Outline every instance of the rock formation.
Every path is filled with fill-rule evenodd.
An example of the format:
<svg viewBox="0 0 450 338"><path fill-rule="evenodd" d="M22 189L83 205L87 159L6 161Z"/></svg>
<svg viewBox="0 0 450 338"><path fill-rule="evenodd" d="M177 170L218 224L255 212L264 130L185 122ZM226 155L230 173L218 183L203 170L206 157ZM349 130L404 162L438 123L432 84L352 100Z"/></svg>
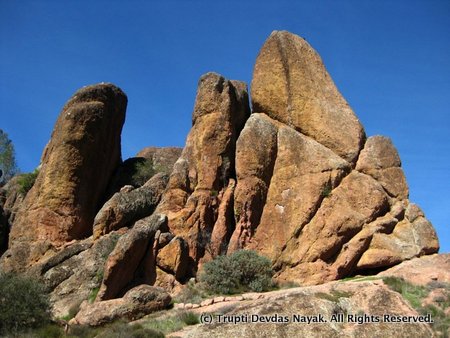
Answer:
<svg viewBox="0 0 450 338"><path fill-rule="evenodd" d="M256 61L251 88L253 113L250 108L246 85L242 82L228 80L216 73L208 73L200 78L192 119L192 127L183 150L176 148L145 148L133 158L121 162L120 135L128 99L120 89L110 84L100 84L80 89L64 107L42 157L42 163L36 182L23 201L14 191L14 183L0 192L0 241L11 225L8 249L0 258L0 270L27 271L43 279L50 291L54 315L62 316L98 291L94 304L84 303L76 321L96 325L119 316L133 317L168 305L167 294L157 292L150 285L173 289L195 276L203 263L215 257L241 249L255 250L271 260L277 281L318 284L363 272L387 268L409 259L438 252L439 246L435 231L419 207L408 201L408 188L397 150L388 138L380 136L366 137L363 127L331 79L318 55L304 39L287 32L273 32L263 46ZM396 298L385 290L369 286L372 296L356 295L355 303L381 302L376 295L378 291L396 307ZM287 304L294 310L301 308L293 298ZM331 305L311 301L332 311ZM265 312L264 304L257 304L257 311ZM327 327L327 334L333 334L335 328Z"/></svg>
<svg viewBox="0 0 450 338"><path fill-rule="evenodd" d="M38 259L50 248L59 246L69 241L84 238L92 234L92 223L103 199L111 176L121 161L121 132L125 117L127 98L120 89L110 84L101 84L81 88L64 107L57 121L50 141L46 147L42 156L40 172L33 187L26 196L20 211L11 229L9 240L10 244L10 255L19 257L10 266L16 270L19 266Z"/></svg>
<svg viewBox="0 0 450 338"><path fill-rule="evenodd" d="M168 187L157 210L161 213L167 214L170 231L176 235L183 237L188 244L191 266L195 271L195 265L209 250L215 254L224 253L234 225L232 197L235 183L235 143L250 113L246 88L242 82L230 81L215 73L208 73L200 79L192 120L193 126L187 138L186 145L174 168L169 180ZM213 236L218 241L210 241Z"/></svg>
<svg viewBox="0 0 450 338"><path fill-rule="evenodd" d="M120 319L136 320L150 313L167 308L170 304L171 298L164 289L147 285L140 285L128 291L122 298L110 300L89 304L86 301L81 307L75 318L71 320L71 324L97 326L108 323L115 320Z"/></svg>
<svg viewBox="0 0 450 338"><path fill-rule="evenodd" d="M115 194L105 203L96 216L94 220L93 227L94 239L100 238L102 235L125 226L129 226L141 219L152 214L159 202L168 180L168 175L159 173L150 179L141 187L134 189L130 186L126 186L119 192Z"/></svg>

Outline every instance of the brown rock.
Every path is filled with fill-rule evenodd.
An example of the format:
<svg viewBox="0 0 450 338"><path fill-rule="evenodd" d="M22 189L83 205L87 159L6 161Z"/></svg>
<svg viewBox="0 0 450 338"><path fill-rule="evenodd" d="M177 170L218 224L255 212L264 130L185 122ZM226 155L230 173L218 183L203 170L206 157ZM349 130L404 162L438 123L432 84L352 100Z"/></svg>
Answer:
<svg viewBox="0 0 450 338"><path fill-rule="evenodd" d="M412 222L406 218L397 224L391 233L380 233L374 234L369 248L363 254L357 264L358 269L370 269L384 267L388 267L399 263L405 260L418 256L435 253L439 250L439 243L435 231L431 224L423 217L418 217Z"/></svg>
<svg viewBox="0 0 450 338"><path fill-rule="evenodd" d="M193 262L198 261L204 254L210 242L214 224L218 218L217 210L222 200L230 180L234 176L235 142L249 114L248 100L245 84L234 81L229 81L214 73L208 73L200 79L193 115L193 126L188 136L186 145L181 156L175 165L169 180L168 188L157 211L167 214L171 232L184 238L189 246L189 254Z"/></svg>
<svg viewBox="0 0 450 338"><path fill-rule="evenodd" d="M153 312L165 309L170 305L171 298L164 289L147 285L139 285L126 293L122 298L103 301L90 304L84 304L74 319L69 323L72 325L82 325L97 326L108 323L120 318L125 318L129 320L135 320Z"/></svg>
<svg viewBox="0 0 450 338"><path fill-rule="evenodd" d="M130 226L136 221L152 214L160 200L168 181L168 175L160 173L151 178L144 186L136 189L120 191L113 195L111 199L106 202L95 217L93 226L94 240L105 234L125 226Z"/></svg>
<svg viewBox="0 0 450 338"><path fill-rule="evenodd" d="M389 138L382 136L375 136L368 138L360 155L355 169L357 170L370 175L380 182L386 191L392 196L400 199L404 199L408 198L409 191L403 171L400 167L401 165L400 159L396 149Z"/></svg>
<svg viewBox="0 0 450 338"><path fill-rule="evenodd" d="M357 157L365 138L364 131L359 121L345 100L341 95L326 70L320 57L306 41L295 35L285 31L274 31L266 41L259 54L255 64L251 89L252 102L254 113L264 113L314 139L329 148L349 162L353 162Z"/></svg>
<svg viewBox="0 0 450 338"><path fill-rule="evenodd" d="M185 275L187 269L188 261L188 254L189 254L187 245L184 240L180 237L174 237L169 244L163 247L158 253L156 259L157 266L166 271L167 271L175 276L177 280L182 279Z"/></svg>
<svg viewBox="0 0 450 338"><path fill-rule="evenodd" d="M125 94L118 88L111 84L98 84L80 89L65 105L57 121L50 140L42 156L42 166L33 188L28 192L20 212L11 229L10 238L10 247L23 242L27 243L41 241L57 246L69 241L86 237L92 233L92 223L113 172L121 162L120 135L125 116L127 101ZM30 260L23 257L23 265Z"/></svg>
<svg viewBox="0 0 450 338"><path fill-rule="evenodd" d="M292 128L283 126L279 128L277 142L277 153L266 201L260 222L247 248L253 249L273 260L277 258L290 238L294 237L311 218L317 210L324 196L323 192L327 189L333 189L350 169L349 163L345 161L330 150L312 139L297 132Z"/></svg>
<svg viewBox="0 0 450 338"><path fill-rule="evenodd" d="M363 228L364 224L368 223L385 214L389 209L388 199L381 186L371 177L354 171L344 179L340 185L333 191L329 197L324 199L312 220L303 227L298 233L298 238L294 238L288 242L277 264L279 266L288 266L293 267L280 272L278 278L282 281L292 280L290 276L293 270L299 270L295 275L295 281L301 283L316 283L337 278L337 273L332 266L333 262L345 244ZM327 279L319 279L310 277L311 269L316 270L321 274L326 273ZM305 267L301 266L306 263Z"/></svg>
<svg viewBox="0 0 450 338"><path fill-rule="evenodd" d="M238 183L236 187L234 202L234 211L236 222L236 229L231 237L228 249L229 253L244 247L253 235L256 227L259 223L266 200L277 152L277 123L270 119L264 114L252 114L248 120L237 141L236 148L236 174Z"/></svg>
<svg viewBox="0 0 450 338"><path fill-rule="evenodd" d="M110 299L118 297L126 291L130 284L140 279L147 284L153 284L155 277L155 258L153 252L153 242L156 231L163 230L167 227L167 220L165 216L160 214L153 214L153 215L138 221L133 228L120 238L116 246L107 259L104 270L103 279L100 289L97 296L97 301Z"/></svg>

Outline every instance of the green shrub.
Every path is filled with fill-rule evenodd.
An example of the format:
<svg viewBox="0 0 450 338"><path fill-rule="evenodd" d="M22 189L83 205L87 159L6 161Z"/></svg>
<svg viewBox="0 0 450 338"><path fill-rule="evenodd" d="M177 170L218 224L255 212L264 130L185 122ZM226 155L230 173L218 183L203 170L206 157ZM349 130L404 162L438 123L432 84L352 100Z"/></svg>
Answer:
<svg viewBox="0 0 450 338"><path fill-rule="evenodd" d="M45 291L45 287L38 281L24 276L4 273L0 273L0 333L8 333L20 331L30 328L45 326L50 320L48 295Z"/></svg>
<svg viewBox="0 0 450 338"><path fill-rule="evenodd" d="M255 251L245 250L239 250L228 256L220 256L204 265L202 271L199 276L202 283L206 289L214 293L225 294L231 294L250 290L259 292L267 290L273 286L272 279L273 272L271 268L271 263L269 259L258 255Z"/></svg>
<svg viewBox="0 0 450 338"><path fill-rule="evenodd" d="M63 328L55 324L49 324L45 326L42 326L44 327L38 329L33 336L35 337L42 338L57 338L64 337L64 332Z"/></svg>
<svg viewBox="0 0 450 338"><path fill-rule="evenodd" d="M95 287L97 288L92 289L90 293L89 292L88 301L89 303L93 303L95 300L97 296L100 289L99 287Z"/></svg>
<svg viewBox="0 0 450 338"><path fill-rule="evenodd" d="M21 194L26 195L31 188L32 188L39 173L39 169L36 169L32 172L19 175L17 182L19 186L19 191Z"/></svg>
<svg viewBox="0 0 450 338"><path fill-rule="evenodd" d="M160 332L150 328L145 328L139 324L129 324L126 322L120 320L106 326L102 329L99 328L100 332L95 337L102 338L157 338L162 338L165 336Z"/></svg>
<svg viewBox="0 0 450 338"><path fill-rule="evenodd" d="M200 323L199 318L195 313L191 312L181 312L178 316L181 321L183 322L187 325L195 325L199 323Z"/></svg>
<svg viewBox="0 0 450 338"><path fill-rule="evenodd" d="M153 161L150 159L143 159L143 160L135 163L134 171L132 175L132 179L135 184L136 185L141 186L145 184L156 172L153 166Z"/></svg>

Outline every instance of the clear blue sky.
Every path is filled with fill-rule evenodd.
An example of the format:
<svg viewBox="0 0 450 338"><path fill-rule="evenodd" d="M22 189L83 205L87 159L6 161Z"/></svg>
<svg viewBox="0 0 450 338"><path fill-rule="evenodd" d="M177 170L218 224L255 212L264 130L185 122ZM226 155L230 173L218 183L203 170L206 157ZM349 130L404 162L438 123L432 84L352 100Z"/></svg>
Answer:
<svg viewBox="0 0 450 338"><path fill-rule="evenodd" d="M450 196L450 0L399 1L229 1L82 1L78 0L50 1L0 0L0 128L6 131L15 144L18 163L22 171L30 171L36 167L60 110L68 98L81 86L101 82L113 82L127 93L129 102L122 140L123 159L130 157L146 146L183 146L191 124L191 115L198 79L206 71L216 71L228 78L243 80L250 83L254 61L261 46L272 30L288 30L304 37L320 54L333 79L364 125L368 135L382 134L392 138L399 151L410 188L410 199L421 206L438 231L442 252L450 252L449 216Z"/></svg>

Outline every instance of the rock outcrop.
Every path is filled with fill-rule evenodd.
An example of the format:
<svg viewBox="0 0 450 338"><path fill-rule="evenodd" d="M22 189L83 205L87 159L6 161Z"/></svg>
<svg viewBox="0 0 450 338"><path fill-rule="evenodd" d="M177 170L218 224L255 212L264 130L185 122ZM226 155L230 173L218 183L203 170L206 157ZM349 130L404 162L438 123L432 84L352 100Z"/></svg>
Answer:
<svg viewBox="0 0 450 338"><path fill-rule="evenodd" d="M175 163L181 155L183 148L175 147L146 147L139 151L136 155L136 157L140 157L148 159L152 162L154 169L158 172L162 172L169 175L172 171Z"/></svg>
<svg viewBox="0 0 450 338"><path fill-rule="evenodd" d="M230 81L215 73L208 73L200 79L192 120L193 126L187 138L186 145L180 157L175 164L169 180L168 187L157 210L161 213L167 214L170 231L176 235L184 238L189 247L189 253L191 260L190 267L195 271L195 265L205 254L210 247L212 232L217 228L222 228L226 235L220 235L221 243L214 243L214 250L226 246L234 226L233 217L219 217L218 210L226 214L232 215L232 205L229 201L234 189L235 147L236 141L250 113L246 88L242 82ZM221 208L225 203L227 207Z"/></svg>
<svg viewBox="0 0 450 338"><path fill-rule="evenodd" d="M365 138L365 134L363 128L344 98L340 94L326 70L319 55L307 42L298 36L285 31L274 31L266 41L259 54L256 61L251 87L253 112L263 113L308 136L325 146L349 162L355 162Z"/></svg>
<svg viewBox="0 0 450 338"><path fill-rule="evenodd" d="M72 240L85 238L92 233L92 223L104 197L110 178L121 161L121 132L125 117L127 97L120 89L109 83L85 87L76 92L64 107L57 121L50 141L46 147L42 156L40 172L32 189L28 192L11 229L9 241L11 255L21 255L17 266L9 266L13 269L37 259L52 247L56 247Z"/></svg>
<svg viewBox="0 0 450 338"><path fill-rule="evenodd" d="M169 295L164 289L147 285L140 285L128 291L122 298L103 301L90 304L86 302L82 304L79 312L70 322L71 325L82 325L97 326L111 322L118 319L123 318L130 320L136 320L152 312L165 309L169 306L171 299Z"/></svg>
<svg viewBox="0 0 450 338"><path fill-rule="evenodd" d="M137 155L124 161L118 168L111 181L108 191L108 197L121 190L122 187L130 185L136 188L143 185L153 176L159 173L169 175L172 171L174 164L180 156L183 148L171 147L148 147L141 150Z"/></svg>
<svg viewBox="0 0 450 338"><path fill-rule="evenodd" d="M115 193L103 206L97 214L94 220L93 229L94 239L100 238L103 235L113 230L116 230L122 227L131 225L135 222L143 218L152 214L159 202L162 194L167 184L168 178L166 174L159 173L146 182L143 186L136 189L130 188L131 189L124 188L119 192Z"/></svg>
<svg viewBox="0 0 450 338"><path fill-rule="evenodd" d="M236 146L236 173L237 181L234 204L236 227L229 245L229 252L243 248L256 250L272 260L279 281L295 280L300 283L313 284L344 277L358 270L386 267L416 256L436 252L439 247L434 229L422 215L413 221L404 214L412 207L408 200L408 189L397 151L387 137L376 136L366 139L363 128L349 106L337 90L316 52L301 38L286 32L273 32L265 43L256 61L252 83L252 104L254 111L241 133Z"/></svg>
<svg viewBox="0 0 450 338"><path fill-rule="evenodd" d="M97 325L121 316L132 317L167 306L167 295L155 291L150 285L174 289L196 275L202 264L218 256L242 249L255 250L271 260L276 281L318 284L355 274L384 269L415 257L437 253L439 246L435 231L420 208L408 201L409 192L399 155L390 139L382 136L366 137L363 127L336 87L318 55L304 39L287 32L273 32L263 46L256 61L251 91L253 112L251 114L246 84L228 80L216 73L208 73L200 78L192 119L192 127L183 150L176 148L145 148L133 158L121 162L120 135L128 99L120 89L108 83L86 87L77 92L64 107L43 155L39 174L33 187L24 198L11 187L0 192L0 242L11 225L8 248L0 260L0 269L7 271L27 271L43 279L50 291L54 312L59 317L97 292L96 303L83 305L76 322ZM358 291L341 305L351 310L387 300L395 313L395 306L401 306L401 313L413 313L384 288L370 284L366 296ZM329 325L315 328L326 335L333 335L341 329L364 337L364 328ZM337 309L335 305L312 299L304 294L312 309L322 308L330 314ZM268 309L261 303L254 305L257 313L278 313L281 302ZM286 300L285 311L301 311L300 303L294 298ZM287 325L281 333L289 335L299 328ZM418 324L410 330L427 334L427 328ZM229 335L235 335L232 327L223 329ZM391 333L395 326L388 326L386 332ZM257 332L249 326L249 336ZM206 334L199 328L199 336Z"/></svg>
<svg viewBox="0 0 450 338"><path fill-rule="evenodd" d="M102 283L99 292L97 296L97 300L106 300L120 297L131 287L133 283L142 283L153 284L156 278L155 263L154 240L156 232L167 230L167 218L163 215L155 214L137 222L125 235L120 238L116 246L109 256L105 265Z"/></svg>
<svg viewBox="0 0 450 338"><path fill-rule="evenodd" d="M320 286L306 287L270 293L259 299L236 302L226 302L221 308L213 305L200 308L198 312L204 316L210 314L212 322L187 328L177 336L198 338L205 337L306 337L419 337L427 338L435 336L428 323L394 322L395 318L406 318L419 315L398 293L391 290L381 281L368 282L328 283ZM240 323L227 322L224 316L243 319ZM394 316L391 323L385 316ZM223 315L220 323L218 314Z"/></svg>

